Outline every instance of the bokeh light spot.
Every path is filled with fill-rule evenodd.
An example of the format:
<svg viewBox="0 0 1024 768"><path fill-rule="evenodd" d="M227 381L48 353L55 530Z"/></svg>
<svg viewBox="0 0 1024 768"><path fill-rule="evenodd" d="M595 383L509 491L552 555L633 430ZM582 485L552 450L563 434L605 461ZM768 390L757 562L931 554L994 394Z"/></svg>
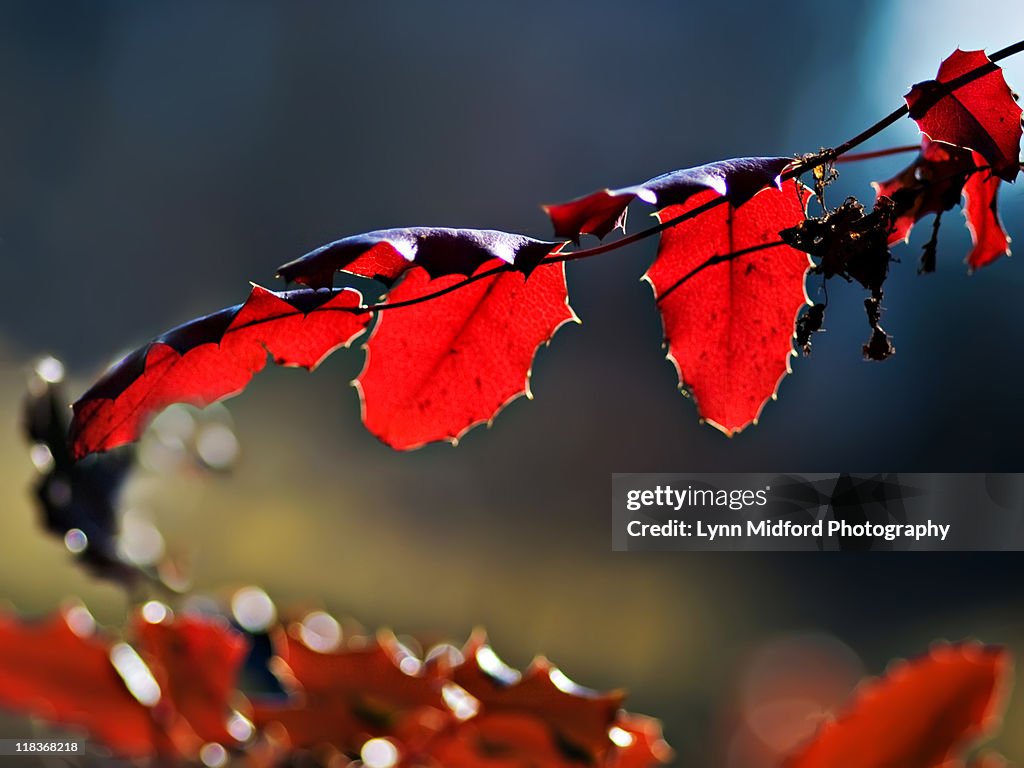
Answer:
<svg viewBox="0 0 1024 768"><path fill-rule="evenodd" d="M200 428L196 440L196 450L200 458L208 467L218 470L223 470L228 468L237 460L239 452L239 443L233 431L227 425L217 423L204 425Z"/></svg>
<svg viewBox="0 0 1024 768"><path fill-rule="evenodd" d="M481 646L476 653L476 660L481 669L490 676L508 685L518 682L521 676L519 672L505 664L489 646Z"/></svg>
<svg viewBox="0 0 1024 768"><path fill-rule="evenodd" d="M231 603L232 614L239 625L248 632L264 632L275 622L277 614L275 605L265 591L256 587L247 587L237 591L232 598Z"/></svg>
<svg viewBox="0 0 1024 768"><path fill-rule="evenodd" d="M361 749L360 756L366 768L391 768L397 763L399 755L398 750L392 742L383 738L375 738L367 741Z"/></svg>
<svg viewBox="0 0 1024 768"><path fill-rule="evenodd" d="M302 641L310 648L322 653L333 651L340 645L342 637L341 627L337 621L327 613L322 611L316 611L307 614L300 624L299 631Z"/></svg>
<svg viewBox="0 0 1024 768"><path fill-rule="evenodd" d="M95 630L95 619L86 607L82 605L75 605L67 610L64 615L65 620L68 626L75 635L79 637L84 638L91 636Z"/></svg>
<svg viewBox="0 0 1024 768"><path fill-rule="evenodd" d="M110 650L110 661L134 697L145 706L153 706L158 703L161 697L160 688L152 673L145 663L134 649L125 643L119 643Z"/></svg>
<svg viewBox="0 0 1024 768"><path fill-rule="evenodd" d="M254 733L254 727L252 722L238 712L233 712L227 723L227 729L229 734L236 740L240 742L244 742L250 739Z"/></svg>
<svg viewBox="0 0 1024 768"><path fill-rule="evenodd" d="M65 371L63 364L58 360L50 355L38 361L35 368L36 374L44 381L50 384L55 384L60 382L64 379Z"/></svg>
<svg viewBox="0 0 1024 768"><path fill-rule="evenodd" d="M221 745L217 743L206 743L200 750L199 756L203 764L209 768L222 768L227 762L228 755L226 749Z"/></svg>
<svg viewBox="0 0 1024 768"><path fill-rule="evenodd" d="M158 624L165 620L169 614L169 608L164 604L155 600L151 600L144 604L141 610L141 615L146 622L153 624Z"/></svg>
<svg viewBox="0 0 1024 768"><path fill-rule="evenodd" d="M442 688L442 695L445 702L459 720L466 720L476 715L480 707L479 701L459 685L452 683L447 683Z"/></svg>
<svg viewBox="0 0 1024 768"><path fill-rule="evenodd" d="M608 733L610 740L617 746L624 749L630 747L634 741L633 735L623 729L616 726L613 726Z"/></svg>
<svg viewBox="0 0 1024 768"><path fill-rule="evenodd" d="M119 553L124 560L139 566L149 566L155 564L163 557L165 550L165 543L161 534L152 523L141 514L133 510L129 510L123 515L118 545Z"/></svg>
<svg viewBox="0 0 1024 768"><path fill-rule="evenodd" d="M54 467L54 459L51 451L49 447L42 443L36 443L30 447L30 459L38 472L43 473L48 472Z"/></svg>
<svg viewBox="0 0 1024 768"><path fill-rule="evenodd" d="M79 554L85 551L88 546L88 537L81 529L73 528L66 532L64 539L64 543L67 550L73 554Z"/></svg>

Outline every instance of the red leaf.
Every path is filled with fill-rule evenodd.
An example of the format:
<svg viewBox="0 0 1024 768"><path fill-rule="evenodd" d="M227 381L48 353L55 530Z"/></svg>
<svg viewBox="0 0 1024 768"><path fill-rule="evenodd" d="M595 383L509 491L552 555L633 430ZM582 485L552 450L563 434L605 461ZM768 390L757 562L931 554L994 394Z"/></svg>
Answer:
<svg viewBox="0 0 1024 768"><path fill-rule="evenodd" d="M914 86L905 98L912 118L916 121L922 133L932 140L944 142L979 152L1002 179L1013 181L1020 169L1019 162L1020 143L1022 134L1021 119L1022 112L1004 78L1000 67L992 63L983 50L965 51L958 49L940 64L937 80L925 81ZM958 85L967 73L982 67L991 68L987 73L952 90L947 84Z"/></svg>
<svg viewBox="0 0 1024 768"><path fill-rule="evenodd" d="M966 260L970 269L974 270L992 263L1001 256L1010 254L1009 246L1010 240L999 218L997 204L998 189L1002 180L988 170L971 174L963 188L964 203L963 208L965 217L974 245Z"/></svg>
<svg viewBox="0 0 1024 768"><path fill-rule="evenodd" d="M89 615L81 607L39 623L24 623L8 615L0 615L0 707L21 715L31 715L51 722L84 727L94 739L122 757L147 757L158 751L167 752L169 747L153 719L151 709L133 696L111 662L112 643L95 636Z"/></svg>
<svg viewBox="0 0 1024 768"><path fill-rule="evenodd" d="M937 214L950 209L964 196L963 210L974 246L966 260L972 270L988 265L1004 254L1009 254L1009 239L999 219L997 208L997 194L1001 179L988 169L977 171L973 169L987 167L980 154L946 144L925 139L920 154L913 163L891 179L873 184L878 197L887 196L896 202L898 213L890 243L907 239L915 223L930 214Z"/></svg>
<svg viewBox="0 0 1024 768"><path fill-rule="evenodd" d="M382 311L367 345L367 362L356 383L362 399L363 421L367 428L387 445L404 451L430 442L445 439L455 442L475 424L492 420L505 405L522 394L529 396L528 380L535 351L565 323L577 319L569 306L563 263L542 265L527 277L518 272L503 271L423 303ZM431 280L425 269L416 268L388 294L387 302L397 303L428 295L463 281L452 275ZM503 264L494 259L482 265L476 275Z"/></svg>
<svg viewBox="0 0 1024 768"><path fill-rule="evenodd" d="M453 680L481 703L481 712L529 715L547 724L564 742L593 759L603 759L613 745L609 733L624 698L623 692L601 693L576 685L545 659L537 658L523 674L505 666L486 643L486 638L480 633L470 639L464 651L465 662L454 669Z"/></svg>
<svg viewBox="0 0 1024 768"><path fill-rule="evenodd" d="M190 733L182 734L180 729L173 730L186 753L193 753L205 742L235 744L238 740L228 731L227 722L232 713L230 702L235 693L238 673L247 653L248 645L244 637L217 619L185 616L153 623L139 619L135 624L135 630L143 649L153 661L154 672L172 707L190 728Z"/></svg>
<svg viewBox="0 0 1024 768"><path fill-rule="evenodd" d="M306 748L328 743L343 751L356 754L368 738L387 735L402 718L423 707L429 708L442 715L449 712L441 693L441 682L423 670L419 661L405 651L391 634L381 633L376 640L361 647L352 647L325 653L314 650L284 632L275 635L275 646L280 662L275 672L293 694L293 703L282 705L265 702L254 704L254 721L262 727L277 722L285 729L293 746Z"/></svg>
<svg viewBox="0 0 1024 768"><path fill-rule="evenodd" d="M670 205L681 205L694 195L707 190L712 190L728 198L733 205L739 206L765 187L779 184L778 178L784 168L793 162L792 158L755 157L729 159L663 174L640 184L616 189L603 189L566 203L543 206L551 219L557 236L577 240L581 234L592 234L603 237L617 227L624 228L627 207L633 200L638 198L661 209Z"/></svg>
<svg viewBox="0 0 1024 768"><path fill-rule="evenodd" d="M955 758L972 740L987 734L1002 709L1002 689L1009 683L1010 659L1006 650L975 644L938 647L926 657L899 665L881 679L863 686L849 711L837 720L824 725L809 745L786 762L786 768L932 768Z"/></svg>
<svg viewBox="0 0 1024 768"><path fill-rule="evenodd" d="M278 365L298 366L313 370L331 351L347 345L365 329L371 315L351 311L361 303L361 294L351 289L324 291L303 290L275 293L255 285L245 303L184 324L140 348L112 368L75 403L70 435L76 459L93 452L107 450L137 439L153 415L170 404L180 402L204 406L241 392L255 374L265 366L268 351Z"/></svg>
<svg viewBox="0 0 1024 768"><path fill-rule="evenodd" d="M601 694L578 686L541 658L523 676L504 666L476 633L462 652L439 646L423 662L387 632L373 640L354 635L343 648L321 652L279 629L273 638L277 653L270 666L289 694L288 701L254 702L253 719L263 736L249 743L226 725L247 643L219 619L193 617L169 618L153 623L136 619L134 628L147 661L126 644L95 637L91 618L81 607L45 624L31 625L0 615L0 707L60 724L81 726L123 758L196 757L204 742L217 742L242 749L254 765L278 765L297 757L296 750L312 750L319 756L331 755L331 747L354 759L364 751L371 739L386 739L394 746L402 766L487 766L491 768L568 768L584 764L609 768L650 768L671 758L657 721L621 711L622 693Z"/></svg>
<svg viewBox="0 0 1024 768"><path fill-rule="evenodd" d="M457 274L468 277L486 262L497 259L528 275L543 259L562 244L537 240L517 234L487 230L412 227L384 230L347 237L321 247L279 268L278 275L290 282L297 282L316 288L332 286L334 272L341 271L358 276L376 279L390 286L413 265L420 266L433 278Z"/></svg>
<svg viewBox="0 0 1024 768"><path fill-rule="evenodd" d="M975 165L970 152L944 143L930 141L926 138L922 143L921 152L914 162L891 179L880 182L873 182L877 197L885 196L893 199L897 206L897 216L894 229L889 239L890 244L908 238L915 223L930 214L936 214L951 209L960 199L966 176Z"/></svg>
<svg viewBox="0 0 1024 768"><path fill-rule="evenodd" d="M702 418L729 435L756 421L765 402L774 396L782 377L788 373L796 315L808 303L804 288L804 277L811 264L807 254L782 244L707 264L708 260L779 241L779 231L803 222L804 212L795 181L789 180L780 189L765 189L739 208L728 202L662 233L658 256L644 277L652 284L661 314L671 361L676 365L681 382L693 395ZM686 205L667 207L658 213L660 221L672 219L719 196L711 190L692 197Z"/></svg>
<svg viewBox="0 0 1024 768"><path fill-rule="evenodd" d="M256 703L254 720L269 731L275 726L283 729L292 747L313 749L328 744L350 756L358 756L370 738L387 738L398 752L399 765L495 768L569 768L583 763L610 768L648 768L668 759L671 753L656 721L620 711L622 693L600 694L578 687L541 659L524 676L504 666L486 645L482 633L474 634L462 652L438 648L422 663L386 633L373 642L357 636L346 647L326 653L315 651L294 637L280 633L274 638L280 657L275 673L293 696L289 704Z"/></svg>

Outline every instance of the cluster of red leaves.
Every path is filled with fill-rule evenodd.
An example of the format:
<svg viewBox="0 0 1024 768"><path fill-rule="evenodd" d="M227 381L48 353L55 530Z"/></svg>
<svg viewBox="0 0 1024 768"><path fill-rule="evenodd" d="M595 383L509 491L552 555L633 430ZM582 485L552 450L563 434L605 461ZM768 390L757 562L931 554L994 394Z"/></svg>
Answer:
<svg viewBox="0 0 1024 768"><path fill-rule="evenodd" d="M897 203L897 216L889 243L907 240L915 223L930 214L941 215L963 199L963 211L974 246L965 259L970 271L989 265L1001 256L1009 254L1009 239L998 216L997 195L1001 180L979 153L924 138L919 156L912 164L891 179L874 184L878 197L888 197Z"/></svg>
<svg viewBox="0 0 1024 768"><path fill-rule="evenodd" d="M387 231L343 239L280 269L289 279L315 287L277 294L256 286L245 303L190 322L162 335L118 363L75 403L71 439L76 457L136 440L154 414L174 401L203 406L239 392L265 363L268 350L276 363L313 369L333 350L349 344L366 329L372 314L360 309L361 294L351 288L331 289L320 286L335 270L395 284L367 345L368 361L357 382L362 397L364 422L379 438L396 448L409 449L440 438L454 440L477 423L488 420L509 401L528 392L528 377L535 351L563 324L577 319L569 306L563 263L536 264L561 246L503 233L471 230L415 229ZM420 296L438 293L437 297L419 304Z"/></svg>
<svg viewBox="0 0 1024 768"><path fill-rule="evenodd" d="M152 602L152 622L138 615L128 629L128 642L98 632L85 608L77 607L36 625L0 614L0 708L65 726L77 726L117 757L195 760L208 745L219 745L256 766L285 764L299 752L333 765L337 755L355 761L375 739L395 755L387 765L450 768L558 768L583 765L617 768L650 768L671 758L657 721L623 711L621 693L601 694L578 686L544 659L537 659L524 674L503 665L478 632L460 649L440 645L421 660L388 633L351 637L328 648L301 624L274 629L272 670L288 694L286 700L247 698L239 689L239 674L248 652L248 639L219 617L178 616Z"/></svg>
<svg viewBox="0 0 1024 768"><path fill-rule="evenodd" d="M248 651L245 636L217 617L175 616L163 608L149 622L138 616L128 631L130 644L97 631L85 609L78 607L37 625L0 615L0 707L60 725L82 727L95 742L121 757L191 760L213 743L255 766L285 764L300 752L324 763L344 764L378 748L390 756L381 765L453 768L568 768L586 766L649 768L672 758L656 721L622 711L622 693L598 693L578 686L542 658L522 673L503 665L479 632L461 649L441 645L419 658L389 633L338 640L329 647L303 624L273 629L274 656L270 667L288 694L286 699L249 699L238 690L238 676ZM976 742L994 734L1006 701L1013 670L1008 652L1000 648L968 643L938 646L921 659L892 665L883 678L864 682L841 714L782 762L785 768L937 768L961 759ZM998 764L992 755L974 765Z"/></svg>
<svg viewBox="0 0 1024 768"><path fill-rule="evenodd" d="M1013 182L1020 171L1021 109L1000 70L983 51L957 51L942 62L936 79L915 85L905 97L910 115L917 122L923 137L921 153L914 163L890 180L874 184L878 195L889 197L897 203L897 218L889 242L907 239L914 224L929 213L938 217L964 198L963 210L974 246L966 259L970 271L989 265L1002 255L1009 255L1009 239L999 219L997 208L997 194L1001 181ZM930 254L926 245L927 263L922 265L923 272L933 270L934 242Z"/></svg>
<svg viewBox="0 0 1024 768"><path fill-rule="evenodd" d="M680 384L693 394L702 419L731 434L754 422L788 370L795 329L807 351L809 334L821 326L823 307L798 317L808 303L803 284L808 272L857 280L872 292L866 304L873 335L864 354L882 360L893 348L878 322L889 259L888 244L906 238L915 222L929 214L941 215L961 199L975 246L967 258L971 270L990 264L1009 249L996 209L998 184L1017 177L1022 113L999 69L983 51L957 51L943 62L936 79L915 85L905 99L925 138L921 156L906 170L877 186L879 201L871 216L852 204L807 221L804 190L793 177L836 158L826 152L802 161L776 157L732 159L665 174L636 185L598 191L567 203L545 206L557 235L577 243L583 233L603 236L624 225L627 206L636 199L656 207L663 234L657 257L647 273L662 315L669 357L678 368ZM367 364L357 380L366 428L391 447L407 450L438 439L454 442L476 423L489 422L507 402L529 391L528 379L536 349L575 316L569 307L563 263L628 242L629 238L589 251L562 252L564 245L496 231L409 227L346 237L279 268L279 275L308 288L278 295L257 287L245 304L181 326L138 350L105 375L76 404L71 438L76 458L135 440L155 411L175 401L204 405L240 391L265 362L265 349L277 363L312 368L331 350L348 344L378 316L367 346ZM354 290L329 288L336 272L382 281L390 289L383 304L367 308ZM938 225L922 260L922 272L933 269Z"/></svg>

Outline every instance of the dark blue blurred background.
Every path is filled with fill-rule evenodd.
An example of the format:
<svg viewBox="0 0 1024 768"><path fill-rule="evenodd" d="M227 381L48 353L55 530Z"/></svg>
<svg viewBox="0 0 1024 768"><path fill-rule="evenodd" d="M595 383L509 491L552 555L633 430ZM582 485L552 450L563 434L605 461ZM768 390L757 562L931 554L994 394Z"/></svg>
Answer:
<svg viewBox="0 0 1024 768"><path fill-rule="evenodd" d="M249 279L274 287L274 267L330 239L382 227L428 224L505 229L548 237L540 204L727 156L808 152L845 140L897 106L911 82L929 78L954 47L1000 49L1024 34L1024 10L1016 0L993 1L974 11L956 2L706 3L529 0L517 3L5 2L0 9L0 253L8 281L0 314L5 518L0 583L19 607L42 610L75 591L116 617L119 599L104 587L81 587L52 544L33 539L26 489L30 470L13 430L23 368L42 351L63 357L81 388L119 353L184 320L243 300ZM731 440L699 423L660 347L661 328L648 288L637 280L655 253L653 240L574 267L568 279L582 327L567 327L536 360L532 402L516 401L489 430L472 431L457 450L442 446L404 455L390 452L359 428L357 398L346 384L360 369L359 353L338 354L314 376L270 370L232 405L245 455L234 478L183 485L154 477L140 493L160 518L167 538L195 551L196 582L207 590L225 582L259 581L284 602L307 595L370 623L457 633L484 622L514 662L545 650L583 682L633 689L633 707L662 717L684 764L725 764L729 746L706 747L741 660L768 637L810 628L837 636L877 670L889 656L922 651L933 637L984 634L986 639L1024 646L1024 562L1012 556L612 556L608 526L609 473L617 471L1021 471L1024 270L1011 258L968 278L961 263L969 243L957 212L944 220L937 274L919 279L915 263L929 226L897 249L883 323L895 338L897 356L881 365L862 362L859 348L868 335L858 288L833 286L827 328L753 428ZM890 177L911 158L897 157L846 167L830 198L873 197L868 181ZM1006 187L1000 203L1010 236L1024 243L1020 189ZM914 142L917 131L908 119L868 145L875 148ZM1006 65L1010 86L1024 87L1024 60ZM1024 758L1024 726L1004 742Z"/></svg>

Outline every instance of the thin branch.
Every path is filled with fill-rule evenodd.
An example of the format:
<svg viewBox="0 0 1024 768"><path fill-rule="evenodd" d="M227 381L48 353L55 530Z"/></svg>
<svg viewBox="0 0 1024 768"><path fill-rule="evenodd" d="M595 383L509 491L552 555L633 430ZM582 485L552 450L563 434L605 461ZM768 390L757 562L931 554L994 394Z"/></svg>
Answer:
<svg viewBox="0 0 1024 768"><path fill-rule="evenodd" d="M833 149L828 149L798 163L779 177L781 181L789 180L826 163L840 161L840 157L848 154L850 150L865 142L909 113L909 108L905 104L864 131ZM659 233L668 228L725 202L726 197L719 197L681 216L607 244L567 254L561 260L568 261L604 253ZM993 53L989 58L992 63L978 67L951 81L944 83L940 96L953 91L995 70L994 62L1024 51L1024 39ZM849 156L846 161L920 149L909 146L883 150L878 153L864 153L860 156Z"/></svg>
<svg viewBox="0 0 1024 768"><path fill-rule="evenodd" d="M835 163L845 163L861 161L921 150L921 144L912 144L910 145L904 145L876 151L857 153L851 153L836 158Z"/></svg>
<svg viewBox="0 0 1024 768"><path fill-rule="evenodd" d="M909 113L909 107L905 104L856 136L833 149L826 150L811 158L800 163L782 176L783 180L793 178L824 163L833 161L876 135ZM941 84L932 97L922 104L925 111L931 108L939 99L965 85L998 69L995 62L1024 51L1024 39L989 55L990 63L977 67L950 81Z"/></svg>
<svg viewBox="0 0 1024 768"><path fill-rule="evenodd" d="M781 181L792 179L828 162L852 162L917 150L918 145L908 145L870 152L849 155L850 150L872 138L909 113L909 107L904 104L865 130L834 148L825 150L798 162L779 177ZM542 265L580 260L612 251L655 235L727 202L727 198L723 196L709 201L674 218L611 242L567 253L559 252L544 259ZM995 62L1024 51L1024 39L989 55L990 62L967 72L959 77L944 83L924 105L925 110L930 109L943 96L997 69ZM411 306L445 295L472 283L497 274L515 270L514 265L503 264L429 294L395 303L382 303L353 308L336 309L358 313L383 311ZM779 241L712 258L694 270L668 289L658 300L663 299L684 282L703 269L750 252L783 244Z"/></svg>
<svg viewBox="0 0 1024 768"><path fill-rule="evenodd" d="M370 312L377 312L406 307L425 302L452 292L474 282L506 272L515 271L511 265L504 264L473 275L462 281L453 284L432 293L394 303L384 303L354 307L332 307L318 311L340 311L359 314ZM756 251L772 248L786 244L782 241L774 241L753 246L726 254L713 256L672 285L658 299L659 303L681 285L707 267L732 260ZM542 265L566 262L572 260L578 253L554 256L541 262ZM662 225L665 228L676 225L677 221L671 220Z"/></svg>
<svg viewBox="0 0 1024 768"><path fill-rule="evenodd" d="M642 231L599 246L567 253L557 253L544 259L540 265L560 263L584 259L617 249L665 230L685 221L696 217L722 203L726 198L715 198L709 202L655 226ZM515 267L509 264L504 264L473 275L462 281L448 286L433 293L394 303L382 303L354 308L336 308L342 311L348 311L356 313L376 312L407 307L445 295L471 283L503 272L514 271Z"/></svg>
<svg viewBox="0 0 1024 768"><path fill-rule="evenodd" d="M726 197L719 197L666 221L641 231L614 241L587 249L583 249L559 255L550 259L545 259L543 263L567 262L594 256L611 251L661 232L702 214L726 201Z"/></svg>

